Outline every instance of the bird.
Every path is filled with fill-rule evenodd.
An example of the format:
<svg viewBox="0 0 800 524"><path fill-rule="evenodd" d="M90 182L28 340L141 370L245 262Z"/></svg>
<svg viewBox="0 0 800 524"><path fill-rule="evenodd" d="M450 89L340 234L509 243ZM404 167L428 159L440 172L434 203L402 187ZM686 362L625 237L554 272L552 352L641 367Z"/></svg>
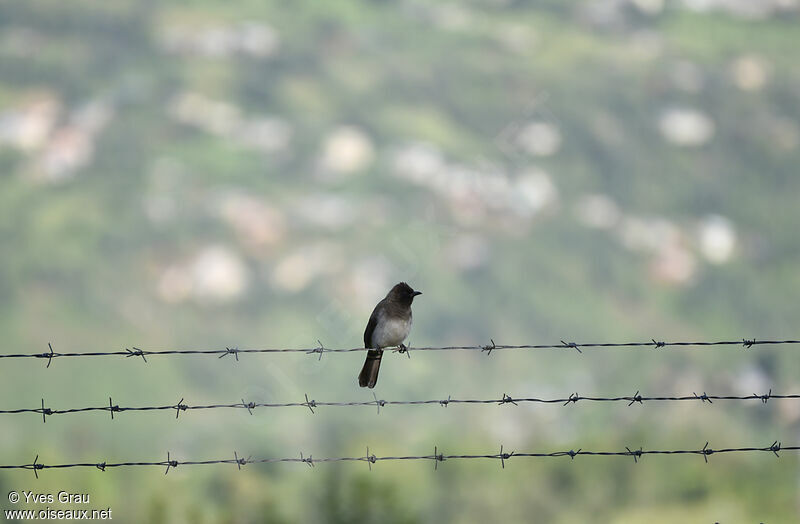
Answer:
<svg viewBox="0 0 800 524"><path fill-rule="evenodd" d="M366 359L358 378L360 387L374 388L376 384L384 347L399 347L401 351L407 350L403 342L409 334L412 323L412 316L411 305L414 298L423 293L415 290L405 282L400 282L394 286L380 302L374 308L367 324L364 334L364 347L368 349Z"/></svg>

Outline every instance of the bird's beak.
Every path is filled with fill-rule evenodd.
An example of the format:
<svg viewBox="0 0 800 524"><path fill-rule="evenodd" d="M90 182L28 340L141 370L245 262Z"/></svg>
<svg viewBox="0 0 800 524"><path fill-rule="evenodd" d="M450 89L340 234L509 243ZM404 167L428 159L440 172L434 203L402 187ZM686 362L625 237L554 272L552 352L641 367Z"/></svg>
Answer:
<svg viewBox="0 0 800 524"><path fill-rule="evenodd" d="M414 291L413 294L413 296L421 295L423 293L420 291Z"/></svg>

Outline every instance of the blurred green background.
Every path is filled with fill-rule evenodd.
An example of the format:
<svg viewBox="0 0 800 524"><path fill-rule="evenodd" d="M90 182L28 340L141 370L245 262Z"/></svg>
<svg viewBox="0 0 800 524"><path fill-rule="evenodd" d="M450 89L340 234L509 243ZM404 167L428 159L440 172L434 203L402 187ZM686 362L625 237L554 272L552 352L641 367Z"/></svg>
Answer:
<svg viewBox="0 0 800 524"><path fill-rule="evenodd" d="M84 351L242 347L358 347L371 308L397 280L425 292L415 303L411 345L515 343L796 337L800 206L800 84L798 2L793 0L462 1L209 2L6 0L0 4L0 323L3 352ZM0 473L0 489L89 492L95 508L111 507L117 522L164 522L789 522L797 519L800 502L797 456L786 453L694 457L517 459L501 467L496 461L377 463L370 472L364 463L179 467L166 476L158 468L93 470L6 471ZM721 402L710 404L450 406L336 408L186 412L178 420L169 412L53 416L3 415L0 419L0 464L114 461L213 458L305 456L431 454L435 445L446 453L588 449L730 447L800 442L800 403ZM376 393L386 399L593 395L798 392L796 347L709 349L503 352L387 354ZM372 400L355 382L364 356L354 353L317 358L300 354L187 357L65 359L0 360L0 408L104 405L110 395L119 405L261 402Z"/></svg>

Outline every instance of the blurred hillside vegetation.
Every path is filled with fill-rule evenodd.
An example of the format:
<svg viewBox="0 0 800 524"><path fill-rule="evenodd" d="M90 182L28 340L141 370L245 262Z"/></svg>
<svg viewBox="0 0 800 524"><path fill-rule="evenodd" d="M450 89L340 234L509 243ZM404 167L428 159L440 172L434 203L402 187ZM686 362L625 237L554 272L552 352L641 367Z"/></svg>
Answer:
<svg viewBox="0 0 800 524"><path fill-rule="evenodd" d="M5 0L0 5L0 323L4 352L78 351L181 347L358 347L371 308L394 282L406 280L425 293L416 302L411 345L672 339L797 337L800 123L799 3L795 0L420 1L209 2ZM431 521L537 520L547 522L787 521L798 514L797 458L775 457L647 458L639 465L609 458L495 463L398 464L340 465L178 469L166 477L157 471L44 472L37 483L17 471L0 474L0 488L85 489L130 522ZM169 450L184 459L248 456L340 455L429 453L435 444L449 452L591 448L736 446L799 441L800 406L778 401L764 405L512 407L356 409L238 413L121 414L113 423L96 413L41 420L8 415L0 421L0 463L24 463L39 453L42 461L156 460ZM588 394L652 394L796 392L799 365L791 348L745 350L557 352L388 356L376 392L386 399ZM53 408L104 402L110 394L121 404L264 401L372 399L354 383L362 356L305 357L301 355L213 358L91 359L1 363L1 407L36 407L43 396Z"/></svg>

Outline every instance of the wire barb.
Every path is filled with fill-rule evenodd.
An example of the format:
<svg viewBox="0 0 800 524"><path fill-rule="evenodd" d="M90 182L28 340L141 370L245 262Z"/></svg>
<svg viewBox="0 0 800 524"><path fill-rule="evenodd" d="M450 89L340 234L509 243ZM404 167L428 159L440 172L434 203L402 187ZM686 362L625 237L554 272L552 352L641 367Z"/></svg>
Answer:
<svg viewBox="0 0 800 524"><path fill-rule="evenodd" d="M146 363L147 361L145 357L145 352L137 347L133 347L133 350L126 348L126 353L127 351L126 358L127 358L135 356L141 356L144 362Z"/></svg>
<svg viewBox="0 0 800 524"><path fill-rule="evenodd" d="M643 452L641 447L637 450L632 450L628 447L626 445L626 451L627 449L629 455L631 455L634 459L634 463L638 463L639 458L641 458Z"/></svg>
<svg viewBox="0 0 800 524"><path fill-rule="evenodd" d="M315 348L306 351L306 353L311 354L319 353L318 361L321 360L323 354L326 350L326 349L319 339L317 341L319 345Z"/></svg>
<svg viewBox="0 0 800 524"><path fill-rule="evenodd" d="M246 403L242 397L242 406L246 409L247 409L250 415L254 415L252 410L256 408L256 404L257 403L253 402Z"/></svg>
<svg viewBox="0 0 800 524"><path fill-rule="evenodd" d="M377 457L374 454L370 455L369 448L367 445L366 450L366 454L365 459L367 462L369 470L371 471L371 465L377 461Z"/></svg>
<svg viewBox="0 0 800 524"><path fill-rule="evenodd" d="M443 400L440 400L439 403L442 406L446 408L449 404L451 401L451 397L452 396L448 395L448 398Z"/></svg>
<svg viewBox="0 0 800 524"><path fill-rule="evenodd" d="M300 461L305 463L309 465L309 467L314 467L313 457L310 454L308 458L304 458L303 454L304 453L300 452Z"/></svg>
<svg viewBox="0 0 800 524"><path fill-rule="evenodd" d="M165 475L168 474L170 467L175 468L179 465L179 462L175 460L171 460L170 456L170 452L168 451L167 455L168 455L166 463L165 462L166 466Z"/></svg>
<svg viewBox="0 0 800 524"><path fill-rule="evenodd" d="M443 461L446 460L443 454L438 453L438 448L439 447L435 446L433 458L435 462L434 464L435 466L434 470L438 470L438 463Z"/></svg>
<svg viewBox="0 0 800 524"><path fill-rule="evenodd" d="M47 368L49 368L51 364L54 353L52 346L50 342L48 342L49 352L50 353L44 353L40 355L37 356L40 358L47 358L48 360L46 367Z"/></svg>
<svg viewBox="0 0 800 524"><path fill-rule="evenodd" d="M231 348L227 347L226 346L225 351L225 352L221 354L218 358L222 358L228 355L233 354L238 363L239 359L238 355L239 351L238 347Z"/></svg>
<svg viewBox="0 0 800 524"><path fill-rule="evenodd" d="M758 395L754 393L754 397L759 398L762 402L763 404L767 404L768 401L771 397L772 390L771 387L768 393L762 395Z"/></svg>
<svg viewBox="0 0 800 524"><path fill-rule="evenodd" d="M702 453L705 463L708 463L708 456L714 453L714 449L708 448L709 442L706 442L700 453Z"/></svg>
<svg viewBox="0 0 800 524"><path fill-rule="evenodd" d="M641 395L639 394L639 390L637 390L635 394L631 397L630 396L631 401L629 402L628 407L629 407L635 403L639 403L642 404L643 399Z"/></svg>
<svg viewBox="0 0 800 524"><path fill-rule="evenodd" d="M46 423L46 416L52 415L53 413L54 412L50 409L45 407L45 403L43 397L41 400L41 409L36 411L39 411L42 415L42 419L43 423Z"/></svg>
<svg viewBox="0 0 800 524"><path fill-rule="evenodd" d="M386 401L384 400L379 400L374 392L372 392L374 398L374 402L377 407L377 413L380 414L380 409L386 405Z"/></svg>
<svg viewBox="0 0 800 524"><path fill-rule="evenodd" d="M176 418L177 420L181 411L185 411L190 407L184 404L183 405L184 398L181 398L175 406L173 407L176 411Z"/></svg>
<svg viewBox="0 0 800 524"><path fill-rule="evenodd" d="M751 348L753 345L757 343L755 339L743 339L742 341L742 345L747 349Z"/></svg>
<svg viewBox="0 0 800 524"><path fill-rule="evenodd" d="M511 396L509 396L505 393L503 393L502 398L498 403L500 405L510 403L516 405L518 405Z"/></svg>
<svg viewBox="0 0 800 524"><path fill-rule="evenodd" d="M497 348L497 347L494 340L490 338L491 345L485 345L481 347L481 352L487 352L487 356L490 356L493 350Z"/></svg>
<svg viewBox="0 0 800 524"><path fill-rule="evenodd" d="M656 341L654 338L650 340L652 340L653 344L656 349L665 347L666 346L666 342L662 341Z"/></svg>
<svg viewBox="0 0 800 524"><path fill-rule="evenodd" d="M243 458L239 458L237 453L235 450L234 453L235 461L239 470L241 470L241 466L248 464L248 460Z"/></svg>
<svg viewBox="0 0 800 524"><path fill-rule="evenodd" d="M499 457L501 461L501 466L503 470L505 466L505 460L507 460L514 456L514 452L508 453L504 453L503 449L503 445L501 443L500 450L500 454L497 456Z"/></svg>
<svg viewBox="0 0 800 524"><path fill-rule="evenodd" d="M306 401L302 405L306 406L310 410L312 414L314 413L314 409L312 409L316 407L316 401L314 400L310 400L310 402L308 396L309 395L305 394L305 399Z"/></svg>
<svg viewBox="0 0 800 524"><path fill-rule="evenodd" d="M694 397L700 400L701 400L702 403L707 402L711 404L713 402L705 392L702 395L698 396L694 391L693 393Z"/></svg>
<svg viewBox="0 0 800 524"><path fill-rule="evenodd" d="M572 342L566 342L563 340L561 340L561 344L562 343L564 348L571 348L575 349L580 353L582 353L582 351L578 345L576 343Z"/></svg>
<svg viewBox="0 0 800 524"><path fill-rule="evenodd" d="M581 398L576 391L575 393L571 393L568 398L563 404L565 406L571 403L577 403Z"/></svg>
<svg viewBox="0 0 800 524"><path fill-rule="evenodd" d="M35 476L36 479L38 479L38 470L44 469L45 466L43 464L39 464L38 461L39 455L37 454L32 464L28 466L27 465L27 469L33 469Z"/></svg>
<svg viewBox="0 0 800 524"><path fill-rule="evenodd" d="M113 398L109 397L109 409L112 421L113 419L114 421L114 412L120 412L121 410L119 406L112 403L112 399Z"/></svg>

